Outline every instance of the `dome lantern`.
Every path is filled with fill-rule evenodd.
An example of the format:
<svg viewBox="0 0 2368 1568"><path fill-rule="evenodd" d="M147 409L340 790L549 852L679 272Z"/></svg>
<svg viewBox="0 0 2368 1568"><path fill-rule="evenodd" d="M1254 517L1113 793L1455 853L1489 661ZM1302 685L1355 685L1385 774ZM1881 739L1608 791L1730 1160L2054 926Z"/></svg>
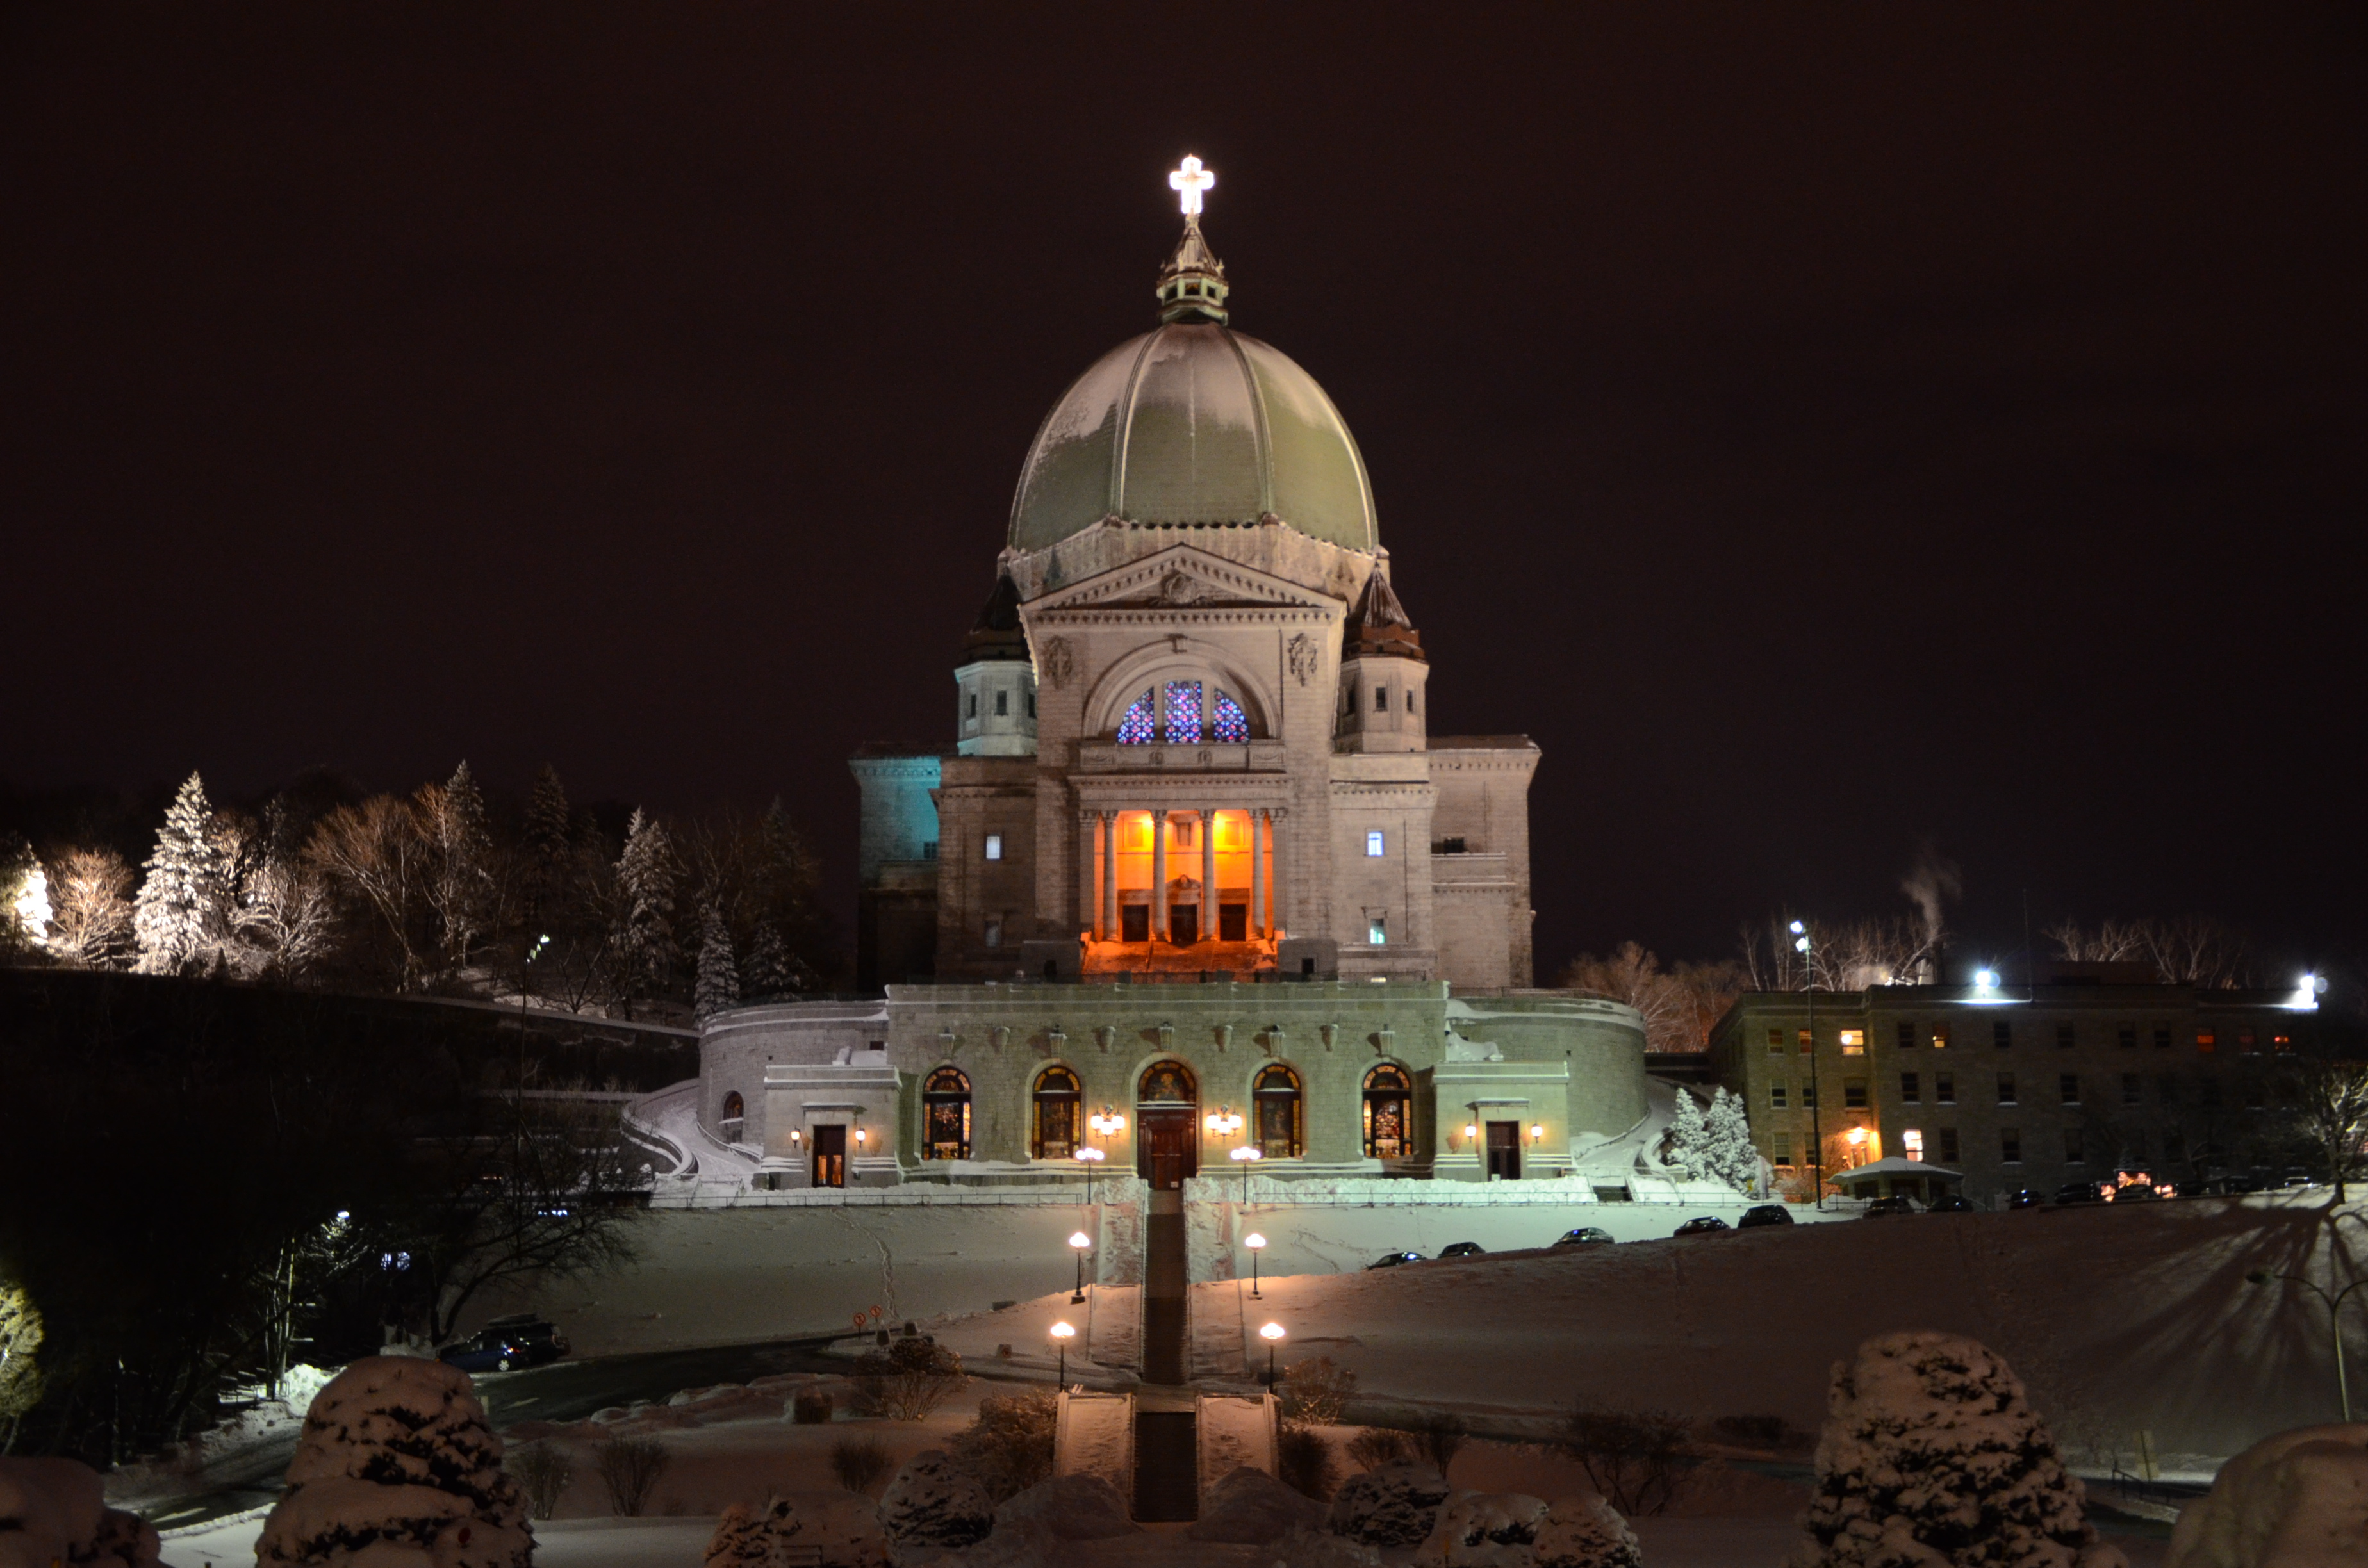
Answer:
<svg viewBox="0 0 2368 1568"><path fill-rule="evenodd" d="M1156 293L1160 307L1159 319L1164 324L1204 323L1224 325L1230 319L1224 304L1229 293L1224 265L1210 250L1201 233L1197 216L1187 216L1185 231L1178 247L1160 274Z"/></svg>

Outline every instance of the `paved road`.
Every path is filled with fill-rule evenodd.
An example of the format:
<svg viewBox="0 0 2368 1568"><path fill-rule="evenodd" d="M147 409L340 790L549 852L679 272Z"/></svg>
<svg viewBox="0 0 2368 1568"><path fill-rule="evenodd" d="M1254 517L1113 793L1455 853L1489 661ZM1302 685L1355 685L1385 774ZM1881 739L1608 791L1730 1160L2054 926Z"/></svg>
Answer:
<svg viewBox="0 0 2368 1568"><path fill-rule="evenodd" d="M476 1374L478 1391L496 1428L522 1420L577 1422L603 1408L666 1399L680 1389L745 1381L790 1370L844 1372L845 1364L822 1356L829 1337L561 1361L522 1371ZM165 1528L193 1525L273 1503L295 1447L292 1430L285 1441L250 1450L233 1466L219 1467L202 1490L142 1509L150 1522Z"/></svg>

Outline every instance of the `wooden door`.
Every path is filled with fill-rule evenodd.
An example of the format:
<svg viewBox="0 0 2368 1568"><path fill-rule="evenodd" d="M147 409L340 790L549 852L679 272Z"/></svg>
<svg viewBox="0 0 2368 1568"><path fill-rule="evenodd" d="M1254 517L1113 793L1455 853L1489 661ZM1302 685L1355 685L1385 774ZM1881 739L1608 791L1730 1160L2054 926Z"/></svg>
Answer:
<svg viewBox="0 0 2368 1568"><path fill-rule="evenodd" d="M813 1131L812 1185L818 1187L843 1187L846 1184L846 1127L842 1124L817 1126Z"/></svg>
<svg viewBox="0 0 2368 1568"><path fill-rule="evenodd" d="M1519 1179L1520 1165L1518 1122L1491 1120L1486 1124L1487 1160L1487 1172L1490 1176L1509 1180Z"/></svg>
<svg viewBox="0 0 2368 1568"><path fill-rule="evenodd" d="M1197 1142L1193 1135L1193 1114L1188 1108L1141 1110L1138 1171L1155 1190L1178 1190L1184 1179L1197 1173Z"/></svg>

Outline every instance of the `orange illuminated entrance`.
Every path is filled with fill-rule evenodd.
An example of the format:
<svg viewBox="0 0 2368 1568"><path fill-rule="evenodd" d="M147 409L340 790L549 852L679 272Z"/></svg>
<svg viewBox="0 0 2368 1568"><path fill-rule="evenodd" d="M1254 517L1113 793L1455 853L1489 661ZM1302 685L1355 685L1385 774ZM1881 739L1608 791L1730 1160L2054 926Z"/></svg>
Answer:
<svg viewBox="0 0 2368 1568"><path fill-rule="evenodd" d="M1273 909L1276 811L1261 808L1105 810L1088 814L1093 913L1087 960L1087 970L1140 968L1161 949L1225 946L1242 949L1201 967L1253 967L1262 959L1269 962L1277 930Z"/></svg>

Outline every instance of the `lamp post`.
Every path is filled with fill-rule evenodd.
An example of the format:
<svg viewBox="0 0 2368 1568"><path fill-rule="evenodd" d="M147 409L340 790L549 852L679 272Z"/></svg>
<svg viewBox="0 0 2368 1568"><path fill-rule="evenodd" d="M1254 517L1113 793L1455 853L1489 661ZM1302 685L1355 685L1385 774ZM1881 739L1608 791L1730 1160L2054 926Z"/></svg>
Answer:
<svg viewBox="0 0 2368 1568"><path fill-rule="evenodd" d="M2274 1274L2267 1270L2254 1270L2245 1276L2248 1284L2262 1285L2281 1281L2301 1284L2313 1290L2328 1306L2340 1402L2343 1421L2348 1425L2351 1420L2351 1408L2348 1390L2347 1369L2340 1320L2340 1305L2351 1292L2368 1284L2368 1277L2354 1280L2333 1295L2311 1280L2298 1275Z"/></svg>
<svg viewBox="0 0 2368 1568"><path fill-rule="evenodd" d="M1244 1244L1250 1252L1253 1262L1253 1299L1259 1299L1259 1255L1266 1244L1266 1239L1261 1233L1252 1232L1244 1238Z"/></svg>
<svg viewBox="0 0 2368 1568"><path fill-rule="evenodd" d="M1265 1384L1271 1390L1276 1381L1275 1355L1277 1344L1285 1336L1285 1330L1278 1323L1269 1322L1258 1331L1261 1337L1267 1341L1269 1350L1269 1366Z"/></svg>
<svg viewBox="0 0 2368 1568"><path fill-rule="evenodd" d="M1094 1135L1106 1141L1114 1139L1126 1127L1126 1119L1106 1104L1101 1111L1087 1118L1087 1124Z"/></svg>
<svg viewBox="0 0 2368 1568"><path fill-rule="evenodd" d="M1096 1166L1107 1157L1101 1149L1087 1145L1076 1151L1074 1158L1084 1165L1087 1172L1087 1205L1090 1208L1093 1202L1093 1178Z"/></svg>
<svg viewBox="0 0 2368 1568"><path fill-rule="evenodd" d="M1075 1289L1072 1299L1072 1304L1082 1304L1085 1300L1082 1282L1082 1267L1084 1256L1092 1244L1091 1239L1083 1231L1072 1233L1067 1244L1075 1250L1076 1266Z"/></svg>
<svg viewBox="0 0 2368 1568"><path fill-rule="evenodd" d="M1074 1327L1065 1321L1056 1321L1051 1327L1049 1332L1057 1347L1059 1356L1059 1369L1057 1376L1057 1386L1063 1388L1066 1387L1065 1369L1065 1352L1068 1342L1076 1334Z"/></svg>
<svg viewBox="0 0 2368 1568"><path fill-rule="evenodd" d="M1812 937L1803 921L1795 920L1790 923L1795 949L1803 957L1809 1051L1808 1096L1812 1118L1812 1136L1809 1154L1814 1184L1814 1204L1823 1210L1825 1179L1822 1165L1821 1113L1816 1079L1816 1048L1814 1008L1815 971Z"/></svg>
<svg viewBox="0 0 2368 1568"><path fill-rule="evenodd" d="M1242 1206L1247 1208L1247 1185L1251 1166L1263 1158L1262 1150L1255 1145L1245 1145L1230 1151L1229 1158L1240 1165L1242 1172Z"/></svg>

